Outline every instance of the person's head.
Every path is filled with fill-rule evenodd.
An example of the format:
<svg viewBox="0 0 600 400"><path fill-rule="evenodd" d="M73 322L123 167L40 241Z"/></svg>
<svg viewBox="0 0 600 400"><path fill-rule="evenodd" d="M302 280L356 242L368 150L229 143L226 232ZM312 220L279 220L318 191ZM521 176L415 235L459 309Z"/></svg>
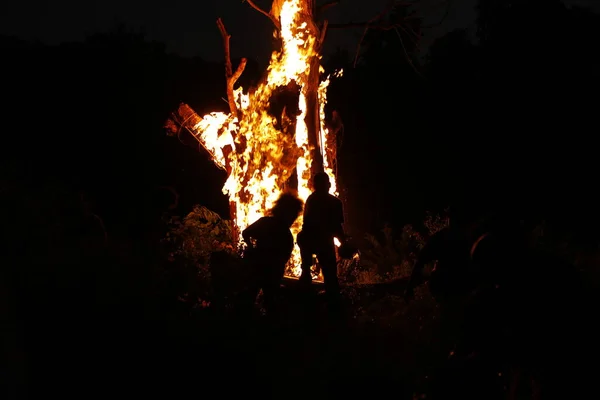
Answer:
<svg viewBox="0 0 600 400"><path fill-rule="evenodd" d="M328 192L331 186L330 180L328 175L324 172L320 172L314 175L313 182L314 191L317 192Z"/></svg>
<svg viewBox="0 0 600 400"><path fill-rule="evenodd" d="M272 215L272 216L281 220L288 226L291 226L299 216L303 208L303 202L295 193L291 192L282 193L269 213Z"/></svg>

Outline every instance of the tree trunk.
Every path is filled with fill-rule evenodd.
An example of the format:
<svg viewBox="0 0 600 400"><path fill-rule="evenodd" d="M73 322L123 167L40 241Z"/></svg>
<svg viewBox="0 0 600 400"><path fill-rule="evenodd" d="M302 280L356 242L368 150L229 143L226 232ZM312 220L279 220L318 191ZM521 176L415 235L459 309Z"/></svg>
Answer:
<svg viewBox="0 0 600 400"><path fill-rule="evenodd" d="M319 136L320 130L320 112L318 91L319 85L319 68L320 62L319 57L314 56L311 61L308 82L305 91L307 106L306 118L305 120L307 127L309 145L312 149L311 184L312 186L312 178L317 173L324 172L322 150L320 146Z"/></svg>
<svg viewBox="0 0 600 400"><path fill-rule="evenodd" d="M311 147L312 159L310 184L312 187L312 178L317 172L324 172L322 151L319 139L321 122L320 118L319 95L320 65L320 61L321 57L320 52L324 35L315 20L315 0L298 0L299 8L307 11L300 16L297 27L306 22L306 29L316 40L313 46L314 52L310 60L310 64L307 81L304 90L307 106L305 121L307 128L309 146ZM280 21L280 14L284 0L274 0L272 4L271 14L276 20Z"/></svg>
<svg viewBox="0 0 600 400"><path fill-rule="evenodd" d="M316 173L323 172L323 159L321 145L319 140L320 134L320 118L319 95L320 61L321 57L320 53L322 36L319 28L315 20L314 8L315 4L314 0L300 0L301 8L308 11L306 15L302 15L305 19L300 23L306 23L309 31L316 39L314 46L315 51L313 56L310 61L310 69L308 75L308 81L305 89L305 93L307 104L307 111L305 120L307 127L309 145L312 149L311 179L309 184L312 186L312 179Z"/></svg>

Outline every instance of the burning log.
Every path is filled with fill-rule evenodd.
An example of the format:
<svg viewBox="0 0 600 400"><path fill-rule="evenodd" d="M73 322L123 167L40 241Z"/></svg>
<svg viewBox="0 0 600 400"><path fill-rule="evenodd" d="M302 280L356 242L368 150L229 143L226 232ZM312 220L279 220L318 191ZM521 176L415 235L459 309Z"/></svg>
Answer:
<svg viewBox="0 0 600 400"><path fill-rule="evenodd" d="M165 127L171 135L178 134L181 128L185 128L188 132L194 136L207 152L210 154L213 161L217 167L226 171L228 175L232 173L232 167L229 161L229 156L233 149L231 145L224 146L222 150L222 157L218 157L212 149L208 148L198 136L198 132L197 128L202 123L203 119L187 104L181 103L176 113L171 113L171 117L166 122ZM232 223L232 241L236 243L240 233L235 223ZM236 203L230 200L229 205L231 221L235 221Z"/></svg>
<svg viewBox="0 0 600 400"><path fill-rule="evenodd" d="M211 156L211 158L217 167L226 171L227 169L226 163L219 162L220 158L216 156L213 149L208 148L198 136L199 133L196 127L202 123L203 119L188 105L184 103L181 103L176 112L172 112L169 119L166 120L165 127L170 136L179 135L182 128L186 129L189 133L197 139L200 144Z"/></svg>

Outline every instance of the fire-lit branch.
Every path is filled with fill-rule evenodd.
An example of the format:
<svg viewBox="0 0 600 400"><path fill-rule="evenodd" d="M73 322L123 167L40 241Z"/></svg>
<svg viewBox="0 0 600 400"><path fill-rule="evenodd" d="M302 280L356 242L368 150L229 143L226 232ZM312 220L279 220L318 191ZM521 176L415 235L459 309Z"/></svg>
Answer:
<svg viewBox="0 0 600 400"><path fill-rule="evenodd" d="M247 58L242 58L235 72L233 72L230 53L230 41L231 35L229 35L220 17L216 23L217 24L223 39L225 56L226 78L228 103L230 108L231 113L239 118L240 116L236 104L234 94L234 86L244 70L247 62Z"/></svg>
<svg viewBox="0 0 600 400"><path fill-rule="evenodd" d="M326 35L328 30L329 24L328 20L325 20L321 28L321 32L319 41L318 46L319 44L319 50L321 50L323 45L324 44Z"/></svg>

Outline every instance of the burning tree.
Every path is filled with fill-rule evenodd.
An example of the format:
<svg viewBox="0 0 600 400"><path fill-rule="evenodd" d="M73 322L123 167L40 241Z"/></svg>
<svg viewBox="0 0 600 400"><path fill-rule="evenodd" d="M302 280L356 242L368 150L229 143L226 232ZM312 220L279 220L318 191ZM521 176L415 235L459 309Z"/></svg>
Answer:
<svg viewBox="0 0 600 400"><path fill-rule="evenodd" d="M230 36L220 18L216 22L223 38L225 55L227 98L231 113L213 112L201 117L185 104L181 104L166 125L175 131L185 126L211 155L216 165L226 171L228 176L222 191L229 197L231 218L234 226L234 241L240 241L242 230L269 209L284 190L296 190L300 198L306 200L311 190L311 178L315 173L323 171L329 175L332 183L331 192L338 196L336 177L336 132L325 125L325 110L327 90L330 80L329 75L322 81L321 51L329 23L318 19L320 12L337 2L318 6L315 0L273 0L270 12L263 10L252 1L247 0L249 5L269 18L275 26L275 37L281 42L281 48L273 52L265 77L257 87L250 91L234 87L247 62L243 58L235 70L231 62L229 48ZM299 250L295 248L287 275L297 276L300 272ZM301 217L291 229L295 236L298 232L302 223ZM368 23L377 23L378 19L373 19Z"/></svg>

